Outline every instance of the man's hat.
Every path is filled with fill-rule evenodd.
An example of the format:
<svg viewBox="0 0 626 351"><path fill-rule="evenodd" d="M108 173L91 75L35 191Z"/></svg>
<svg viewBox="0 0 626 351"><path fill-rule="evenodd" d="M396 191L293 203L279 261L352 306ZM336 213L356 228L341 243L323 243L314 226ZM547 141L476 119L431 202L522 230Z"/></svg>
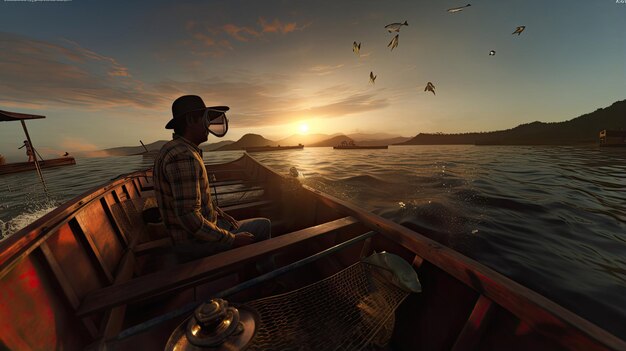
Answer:
<svg viewBox="0 0 626 351"><path fill-rule="evenodd" d="M187 113L192 112L209 110L208 115L210 119L219 117L224 113L229 110L229 106L217 106L207 107L201 98L195 95L185 95L176 99L172 105L172 112L173 118L167 124L165 128L168 129L174 129L176 123L180 120L184 118Z"/></svg>

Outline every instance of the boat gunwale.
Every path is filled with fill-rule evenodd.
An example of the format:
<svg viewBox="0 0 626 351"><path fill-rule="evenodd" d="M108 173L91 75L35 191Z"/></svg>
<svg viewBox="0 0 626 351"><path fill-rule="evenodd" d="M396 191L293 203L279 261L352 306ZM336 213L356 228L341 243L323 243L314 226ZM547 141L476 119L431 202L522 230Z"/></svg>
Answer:
<svg viewBox="0 0 626 351"><path fill-rule="evenodd" d="M125 183L132 178L146 177L148 170L136 171L128 174L122 175L100 186L95 187L82 193L71 199L61 205L0 242L0 278L2 278L14 265L20 261L20 258L29 254L47 240L50 235L57 229L71 220L79 212L84 208L96 201L100 200L109 190Z"/></svg>
<svg viewBox="0 0 626 351"><path fill-rule="evenodd" d="M110 190L127 182L133 178L147 177L152 168L133 171L128 173L122 174L101 185L92 188L72 198L61 205L0 242L0 279L11 270L13 266L19 262L21 258L28 255L46 241L51 234L60 227L67 223L79 213L84 208L96 201L100 200ZM222 163L207 165L224 167L233 164L244 162L245 155L243 155L234 160Z"/></svg>
<svg viewBox="0 0 626 351"><path fill-rule="evenodd" d="M355 205L315 189L306 185L302 186L307 190L312 192L326 204L359 220L364 225L404 247L413 253L492 301L512 314L541 334L573 349L580 350L589 350L599 345L616 350L626 350L626 342L615 335L533 290L465 255L419 233L392 221L369 212ZM578 335L588 338L592 343L581 346L581 340L571 338L576 335L569 334L561 338L553 333L543 331L545 325L555 325L561 328L568 327L574 330Z"/></svg>

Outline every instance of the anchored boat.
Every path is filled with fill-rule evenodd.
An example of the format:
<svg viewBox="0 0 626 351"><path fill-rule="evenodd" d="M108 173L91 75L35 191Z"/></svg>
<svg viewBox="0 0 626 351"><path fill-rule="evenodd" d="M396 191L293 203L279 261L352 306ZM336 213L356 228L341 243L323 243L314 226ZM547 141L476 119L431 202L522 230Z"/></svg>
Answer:
<svg viewBox="0 0 626 351"><path fill-rule="evenodd" d="M22 125L29 146L28 146L33 154L33 162L23 162L4 164L0 164L0 175L4 174L21 172L23 171L36 170L45 188L45 182L41 173L41 168L47 168L77 164L73 156L68 156L52 159L43 160L34 147L26 126L25 120L42 119L46 116L19 113L0 110L0 122L13 121L20 121Z"/></svg>
<svg viewBox="0 0 626 351"><path fill-rule="evenodd" d="M99 186L71 200L0 243L0 345L11 350L37 349L148 350L179 349L233 350L247 348L251 350L283 349L456 350L626 350L626 342L544 297L469 258L422 235L361 208L301 184L296 178L277 174L246 154L238 160L218 165L206 165L222 208L237 219L263 216L272 219L274 238L182 264L172 249L172 243L157 224L144 222L142 214L155 204L151 170L129 174ZM244 275L245 268L273 255L276 269L250 278ZM414 284L416 273L422 286L418 289L397 288ZM220 340L221 331L233 333ZM212 344L204 348L190 342Z"/></svg>

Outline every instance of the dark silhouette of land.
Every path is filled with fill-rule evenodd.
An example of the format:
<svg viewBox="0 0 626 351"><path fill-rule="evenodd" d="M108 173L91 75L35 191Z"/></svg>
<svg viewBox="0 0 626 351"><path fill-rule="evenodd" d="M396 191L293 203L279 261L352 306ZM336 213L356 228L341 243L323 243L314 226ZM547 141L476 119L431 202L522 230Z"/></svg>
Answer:
<svg viewBox="0 0 626 351"><path fill-rule="evenodd" d="M345 135L338 133L330 135L323 134L295 135L276 141L267 139L257 134L247 134L237 141L222 141L200 146L204 151L212 151L242 150L249 147L282 146L294 146L302 143L305 147L332 147L351 141L361 146L396 145L435 145L458 144L495 145L561 145L584 144L597 144L599 139L599 132L604 129L613 130L626 130L626 100L616 102L609 106L567 121L547 123L537 121L520 125L514 128L500 131L449 134L439 133L421 133L414 137L410 138L384 133L369 134L357 133ZM107 155L114 156L137 155L145 151L142 145L130 147L119 147L103 150ZM149 151L158 150L168 141L160 140L145 146Z"/></svg>
<svg viewBox="0 0 626 351"><path fill-rule="evenodd" d="M451 134L435 133L421 133L407 141L396 145L458 144L495 145L565 145L598 143L599 133L603 129L616 130L626 130L626 100L614 103L606 108L600 108L595 111L564 122L543 123L538 121L520 125L511 129L500 131Z"/></svg>

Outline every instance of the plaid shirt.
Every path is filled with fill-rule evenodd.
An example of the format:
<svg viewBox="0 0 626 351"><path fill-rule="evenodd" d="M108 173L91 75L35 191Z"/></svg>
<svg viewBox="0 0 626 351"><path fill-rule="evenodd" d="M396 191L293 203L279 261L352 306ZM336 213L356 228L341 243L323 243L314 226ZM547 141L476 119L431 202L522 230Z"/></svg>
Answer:
<svg viewBox="0 0 626 351"><path fill-rule="evenodd" d="M174 139L163 146L155 160L154 171L154 187L159 208L164 222L175 243L182 243L187 242L194 238L201 241L217 242L232 245L234 238L233 234L217 226L217 213L212 203L207 173L202 156L202 150L183 137L174 134Z"/></svg>

